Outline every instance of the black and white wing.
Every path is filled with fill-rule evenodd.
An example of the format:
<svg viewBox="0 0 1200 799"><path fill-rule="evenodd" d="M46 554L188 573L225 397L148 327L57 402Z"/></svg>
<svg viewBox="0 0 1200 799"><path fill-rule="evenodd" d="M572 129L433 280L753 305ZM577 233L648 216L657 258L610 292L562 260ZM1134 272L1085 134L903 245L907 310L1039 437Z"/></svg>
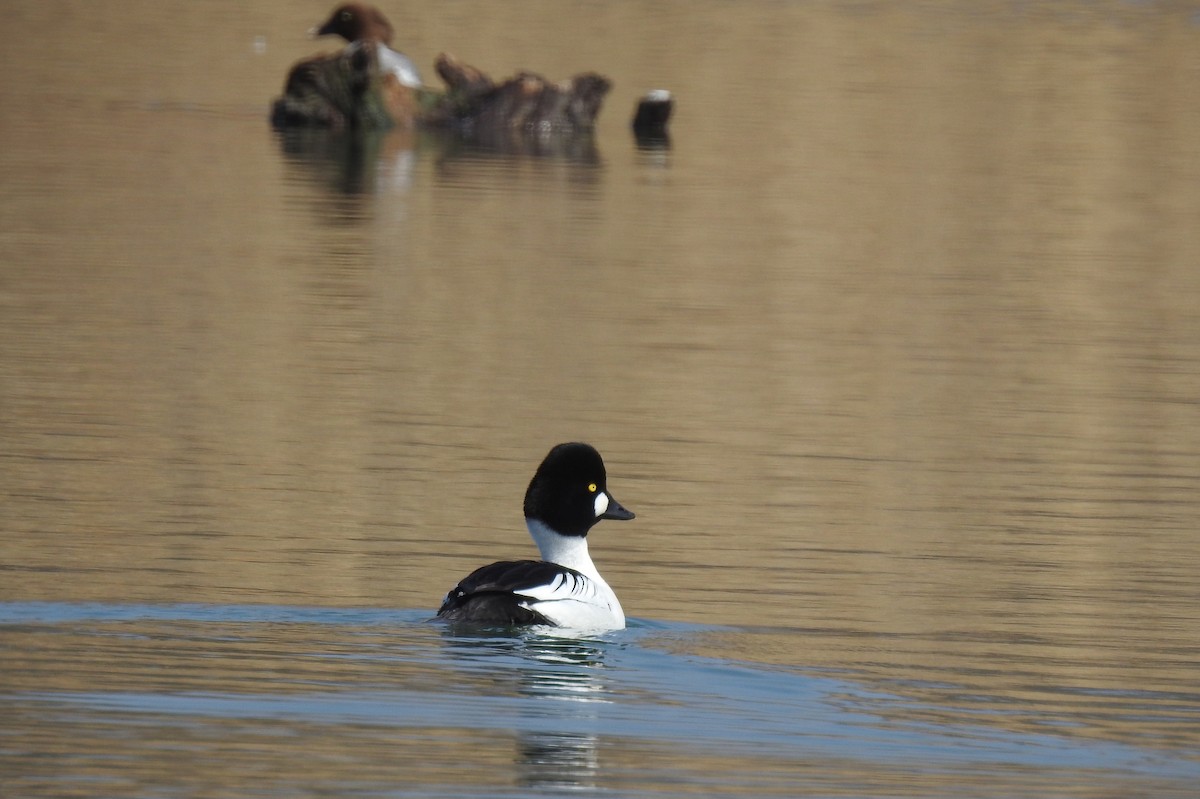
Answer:
<svg viewBox="0 0 1200 799"><path fill-rule="evenodd" d="M544 561L523 560L498 562L476 569L447 594L437 614L440 619L506 625L525 624L554 624L548 618L534 609L535 603L575 597L587 593L590 588L587 578L575 570Z"/></svg>

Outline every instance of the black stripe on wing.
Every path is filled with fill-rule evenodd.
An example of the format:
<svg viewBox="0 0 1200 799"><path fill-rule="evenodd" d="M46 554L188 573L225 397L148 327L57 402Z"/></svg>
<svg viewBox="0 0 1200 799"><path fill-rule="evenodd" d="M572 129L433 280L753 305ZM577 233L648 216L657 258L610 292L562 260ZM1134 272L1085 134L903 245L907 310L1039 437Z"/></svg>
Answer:
<svg viewBox="0 0 1200 799"><path fill-rule="evenodd" d="M556 578L564 578L573 585L587 579L579 572L559 565L542 561L524 560L498 562L476 569L448 593L437 614L440 619L509 625L518 624L553 624L545 616L527 607L530 598L520 595L525 591L554 582Z"/></svg>

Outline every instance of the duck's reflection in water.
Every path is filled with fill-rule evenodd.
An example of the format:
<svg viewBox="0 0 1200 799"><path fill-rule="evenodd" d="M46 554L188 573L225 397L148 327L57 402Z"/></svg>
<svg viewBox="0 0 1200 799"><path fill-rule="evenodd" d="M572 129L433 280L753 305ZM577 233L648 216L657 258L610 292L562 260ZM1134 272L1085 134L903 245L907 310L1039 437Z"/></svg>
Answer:
<svg viewBox="0 0 1200 799"><path fill-rule="evenodd" d="M500 130L464 132L456 131L337 131L325 129L299 128L275 132L280 148L288 163L304 179L326 187L340 195L405 195L413 187L419 157L432 159L440 173L483 163L515 164L530 161L552 164L561 163L592 169L603 165L592 132Z"/></svg>
<svg viewBox="0 0 1200 799"><path fill-rule="evenodd" d="M586 789L595 787L599 761L600 724L604 707L613 701L604 666L606 651L615 644L602 638L576 638L552 631L538 630L516 633L511 630L488 635L476 630L469 636L455 636L450 651L477 676L485 668L493 691L522 698L513 729L516 739L515 762L522 787Z"/></svg>
<svg viewBox="0 0 1200 799"><path fill-rule="evenodd" d="M525 733L520 736L518 743L518 764L519 783L524 787L584 789L597 787L595 780L598 769L598 741L595 735L565 733Z"/></svg>
<svg viewBox="0 0 1200 799"><path fill-rule="evenodd" d="M276 132L281 150L288 162L309 180L328 187L338 194L349 195L406 194L412 186L419 140L411 131L334 131L323 129L299 128Z"/></svg>

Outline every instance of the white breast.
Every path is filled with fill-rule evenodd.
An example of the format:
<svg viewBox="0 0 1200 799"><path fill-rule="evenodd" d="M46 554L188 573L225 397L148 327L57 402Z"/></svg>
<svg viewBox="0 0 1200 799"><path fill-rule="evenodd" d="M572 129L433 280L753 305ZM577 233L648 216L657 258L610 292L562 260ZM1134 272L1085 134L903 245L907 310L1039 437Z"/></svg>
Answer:
<svg viewBox="0 0 1200 799"><path fill-rule="evenodd" d="M613 591L602 578L579 575L563 572L549 584L519 591L521 595L529 597L528 607L543 615L558 626L571 629L592 631L621 629L626 626L623 610Z"/></svg>
<svg viewBox="0 0 1200 799"><path fill-rule="evenodd" d="M547 585L520 591L531 598L530 607L560 626L580 630L611 630L625 628L625 617L621 605L612 589L600 575L590 556L586 537L560 535L539 520L526 518L527 527L544 560L580 572L578 577L565 572Z"/></svg>
<svg viewBox="0 0 1200 799"><path fill-rule="evenodd" d="M408 57L385 46L379 46L379 52L380 70L385 73L390 72L395 75L402 85L412 88L418 88L422 86L422 81L416 66Z"/></svg>

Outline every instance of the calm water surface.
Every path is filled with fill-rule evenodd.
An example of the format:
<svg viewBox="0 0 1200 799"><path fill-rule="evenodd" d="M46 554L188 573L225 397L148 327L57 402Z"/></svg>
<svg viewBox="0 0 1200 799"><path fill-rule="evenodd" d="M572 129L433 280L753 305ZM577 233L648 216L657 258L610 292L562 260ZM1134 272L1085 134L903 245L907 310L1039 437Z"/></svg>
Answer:
<svg viewBox="0 0 1200 799"><path fill-rule="evenodd" d="M9 725L20 732L4 744L18 768L8 786L14 795L269 795L510 796L591 793L618 796L726 795L1140 795L1181 792L1200 775L1200 764L1154 748L1074 738L1049 717L1043 731L1007 731L1004 708L979 709L973 716L932 720L939 708L865 685L852 674L800 667L768 668L740 661L736 646L716 644L709 655L695 654L696 641L738 631L634 620L629 630L592 639L455 633L411 611L252 606L11 603L4 606Z"/></svg>
<svg viewBox="0 0 1200 799"><path fill-rule="evenodd" d="M415 2L388 8L401 46L423 65L444 48L499 75L527 67L555 78L595 68L616 82L594 139L488 150L406 133L352 141L271 133L264 112L294 60L331 45L305 39L325 2L130 4L121 16L93 3L20 4L7 10L0 144L0 796L457 796L1193 797L1200 774L1200 62L1200 6L1193 3L526 3L501 16L492 6ZM594 639L458 632L428 621L444 591L476 564L533 553L520 519L520 495L545 450L567 439L591 440L606 455L611 489L639 518L593 532L593 554L632 618L630 629ZM670 148L638 149L626 128L637 95L661 85L679 97Z"/></svg>

